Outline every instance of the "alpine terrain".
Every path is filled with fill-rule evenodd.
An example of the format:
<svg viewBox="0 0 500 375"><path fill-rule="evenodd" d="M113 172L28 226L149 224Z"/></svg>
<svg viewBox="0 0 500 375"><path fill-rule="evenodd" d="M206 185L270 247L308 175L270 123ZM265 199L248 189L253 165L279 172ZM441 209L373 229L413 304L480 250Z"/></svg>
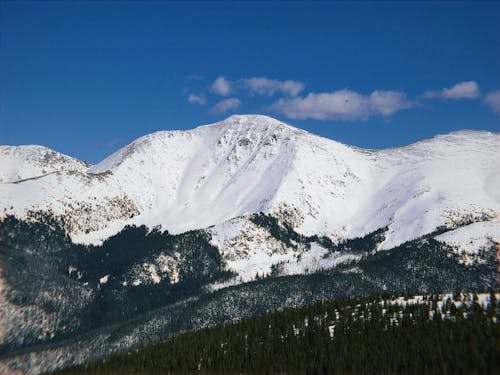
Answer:
<svg viewBox="0 0 500 375"><path fill-rule="evenodd" d="M150 343L178 333L335 298L361 296L379 293L488 292L499 287L497 260L500 255L500 133L463 131L438 136L396 149L365 150L320 137L263 115L236 115L215 124L198 127L189 131L160 131L137 139L94 166L41 146L0 146L0 368L34 374L102 357L113 352Z"/></svg>

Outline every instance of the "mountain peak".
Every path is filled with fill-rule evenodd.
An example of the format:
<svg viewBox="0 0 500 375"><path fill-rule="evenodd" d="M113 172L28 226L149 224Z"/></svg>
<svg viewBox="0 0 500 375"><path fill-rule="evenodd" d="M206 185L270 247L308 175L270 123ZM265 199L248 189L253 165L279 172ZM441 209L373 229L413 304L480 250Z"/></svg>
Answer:
<svg viewBox="0 0 500 375"><path fill-rule="evenodd" d="M159 225L173 233L209 227L244 215L262 212L298 212L293 226L303 234L323 234L339 238L360 236L382 227L391 226L384 247L392 246L427 233L450 220L452 214L458 217L470 212L498 211L500 199L498 195L498 134L460 132L420 142L401 148L368 152L308 133L270 117L261 115L233 115L222 121L190 130L160 131L137 139L90 168L65 161L49 168L45 160L22 162L27 172L19 174L20 167L6 155L0 155L0 165L13 165L3 182L24 180L33 176L45 176L39 181L26 181L13 187L0 185L0 201L10 203L20 215L35 207L48 207L58 214L72 215L81 222L79 231L96 231L94 238L104 238L126 222L153 227ZM77 204L94 206L91 219L78 219ZM110 219L99 219L97 212L104 217L120 218L114 224ZM70 169L82 172L63 177ZM110 232L98 233L97 228L108 228ZM17 189L25 189L29 194L19 193ZM137 215L130 219L131 211Z"/></svg>
<svg viewBox="0 0 500 375"><path fill-rule="evenodd" d="M271 129L284 128L296 131L306 132L302 130L289 125L277 119L265 115L255 114L235 114L237 115L232 115L225 119L209 125L205 125L198 127L202 129L207 127L240 129L244 131L247 129L253 129L266 130Z"/></svg>
<svg viewBox="0 0 500 375"><path fill-rule="evenodd" d="M90 169L90 173L100 173L116 167L132 155L137 154L154 156L156 159L159 155L168 156L171 150L177 150L181 153L190 149L197 149L201 147L216 144L228 147L251 145L255 146L268 144L290 138L291 134L306 134L307 132L288 125L276 119L263 115L233 115L221 121L206 125L202 125L190 130L175 130L159 131L140 137L117 151Z"/></svg>
<svg viewBox="0 0 500 375"><path fill-rule="evenodd" d="M65 171L78 171L83 172L87 170L90 165L64 154L58 152L44 146L34 145L23 145L21 146L0 146L0 183L8 183L42 176L48 174Z"/></svg>
<svg viewBox="0 0 500 375"><path fill-rule="evenodd" d="M258 124L277 125L285 125L284 123L276 119L269 116L257 114L236 114L230 116L224 120L221 121L221 123L230 123L244 125Z"/></svg>

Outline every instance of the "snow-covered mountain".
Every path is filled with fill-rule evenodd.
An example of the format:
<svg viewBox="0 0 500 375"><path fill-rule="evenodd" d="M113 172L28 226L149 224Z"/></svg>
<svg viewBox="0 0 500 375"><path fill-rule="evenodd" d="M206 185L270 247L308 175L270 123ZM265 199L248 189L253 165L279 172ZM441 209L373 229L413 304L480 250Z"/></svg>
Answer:
<svg viewBox="0 0 500 375"><path fill-rule="evenodd" d="M86 359L183 330L224 322L267 311L342 296L386 292L417 292L465 290L485 291L495 285L497 274L494 245L500 250L500 133L464 131L434 137L405 147L383 150L365 150L325 139L265 116L243 115L187 131L163 131L141 137L94 166L40 146L0 146L0 246L0 348L7 348L5 357L15 365L20 361L34 374L56 366L52 355L62 349L69 363L84 360L71 355L85 341ZM187 314L183 304L188 304L191 317L184 326L175 324L178 314ZM99 331L94 342L85 333L92 329ZM268 275L272 276L261 283L246 283ZM32 359L37 357L42 366L36 371ZM70 345L62 338L73 337ZM22 354L31 350L29 360Z"/></svg>
<svg viewBox="0 0 500 375"><path fill-rule="evenodd" d="M476 223L459 231L438 237L460 252L473 253L500 240L500 134L485 132L462 131L440 136L404 147L384 150L364 150L319 137L266 116L245 115L231 117L221 122L185 131L161 131L139 138L96 165L90 165L40 146L0 147L0 207L6 213L22 218L30 211L46 211L65 218L66 226L74 242L98 244L128 225L160 226L172 233L208 228L214 245L218 247L227 261L227 267L238 274L244 282L250 280L258 273L269 273L273 263L295 261L294 266L283 271L288 274L320 269L354 258L345 255L327 262L323 257L327 249L319 247L297 262L297 251L291 251L247 218L251 214L268 213L288 224L299 234L325 236L337 241L363 236L380 228L389 228L377 249L388 249L432 232L443 226L453 229L459 225ZM134 281L148 279L154 283L163 264L137 264L136 269L147 270ZM471 247L470 240L482 245ZM488 222L486 226L477 222Z"/></svg>
<svg viewBox="0 0 500 375"><path fill-rule="evenodd" d="M144 224L150 227L160 225L173 234L216 225L214 232L226 237L227 221L253 213L262 212L285 216L298 232L306 235L319 234L339 239L357 237L386 226L390 228L380 248L389 248L432 231L439 226L453 224L470 218L497 220L500 212L500 134L485 132L462 131L419 142L406 147L378 151L355 148L305 132L265 116L249 115L231 117L214 125L201 126L190 131L163 131L144 136L127 145L96 165L90 166L64 155L37 146L1 147L0 152L0 205L5 212L21 217L31 210L47 210L67 218L74 241L96 243L119 231L126 224Z"/></svg>

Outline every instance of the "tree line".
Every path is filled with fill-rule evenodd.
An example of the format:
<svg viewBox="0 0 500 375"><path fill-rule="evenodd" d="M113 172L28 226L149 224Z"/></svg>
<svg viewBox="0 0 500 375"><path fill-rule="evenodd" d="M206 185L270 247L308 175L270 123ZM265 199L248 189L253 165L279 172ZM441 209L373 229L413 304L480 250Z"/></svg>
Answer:
<svg viewBox="0 0 500 375"><path fill-rule="evenodd" d="M89 374L102 375L106 374L233 375L239 374L260 375L395 374L500 374L500 304L492 292L482 304L476 294L458 294L448 298L438 295L430 295L420 299L398 299L394 296L366 297L323 302L301 308L294 308L247 319L234 323L181 334L164 342L116 354L102 360L59 371L59 375Z"/></svg>

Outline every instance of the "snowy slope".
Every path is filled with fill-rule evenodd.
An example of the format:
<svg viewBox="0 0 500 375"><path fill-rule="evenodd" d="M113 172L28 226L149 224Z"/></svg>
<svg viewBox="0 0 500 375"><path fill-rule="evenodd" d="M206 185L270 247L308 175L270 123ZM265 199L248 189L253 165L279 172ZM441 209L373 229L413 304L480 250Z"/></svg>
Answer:
<svg viewBox="0 0 500 375"><path fill-rule="evenodd" d="M17 181L25 179L33 178L61 171L74 171L85 172L90 165L42 146L32 146L0 146L0 183Z"/></svg>
<svg viewBox="0 0 500 375"><path fill-rule="evenodd" d="M381 203L372 206L368 216L371 223L376 223L374 216L381 218L383 223L389 216L391 221L389 234L382 246L389 249L405 239L415 238L432 231L438 226L443 225L453 227L469 221L480 221L499 217L500 189L500 135L484 132L461 131L442 136L401 148L378 152L375 176L383 176L383 180L372 199Z"/></svg>
<svg viewBox="0 0 500 375"><path fill-rule="evenodd" d="M138 139L87 170L84 164L58 154L52 158L30 154L33 146L17 148L19 164L12 163L11 151L0 153L1 176L0 193L0 208L21 217L32 209L45 209L70 218L72 239L83 242L98 242L120 230L126 224L159 225L173 233L228 223L232 219L258 212L272 213L289 221L297 232L305 234L324 234L337 239L357 237L389 225L389 231L381 248L389 248L432 231L441 224L450 226L471 219L482 221L500 217L500 134L465 131L437 137L400 148L377 151L355 148L299 130L268 117L248 115L231 117L221 122L187 131L166 131L154 133ZM214 236L227 236L227 224L225 228L214 232ZM45 168L44 160L50 160L50 168ZM239 232L237 227L232 229L235 238ZM58 169L66 172L50 173ZM44 175L34 179L24 179Z"/></svg>
<svg viewBox="0 0 500 375"><path fill-rule="evenodd" d="M438 274L444 290L452 290L457 280L464 285L476 282L484 286L491 277L487 268L434 266L430 249L402 247L402 251L409 251L411 262L394 260L390 252L355 251L354 247L333 246L320 236L325 235L335 242L362 236L387 226L384 242L377 236L378 250L387 249L429 233L461 255L464 263L485 263L485 252L491 260L493 246L500 247L500 135L496 133L463 131L440 136L404 147L384 150L364 150L319 137L265 116L233 116L223 121L186 131L163 131L141 137L93 166L41 146L0 146L0 212L27 218L31 209L64 216L66 228L74 241L97 244L130 224L162 227L173 233L202 228L180 245L150 254L135 251L142 243L124 253L119 240L110 260L87 279L79 279L85 270L94 270L104 258L97 252L89 263L74 263L75 253L59 253L49 258L35 252L40 238L33 238L33 248L20 249L20 258L29 260L26 276L21 262L14 257L0 267L0 308L5 318L0 320L0 344L11 340L20 346L33 335L41 340L50 340L54 335L75 328L60 317L80 319L78 309L95 308L93 297L103 296L128 296L127 291L153 291L153 296L163 295L166 285L182 286L185 271L198 263L185 263L186 252L193 238L203 237L217 247L222 258L218 264L234 274L233 278L212 279L201 287L211 290L255 280L256 276L306 274L348 263L338 274L359 275L379 286L401 281L377 276L362 266L364 258L390 259L394 268L407 270L414 262L423 275L407 272L411 283ZM24 289L14 289L20 284L41 292L31 305L17 305L7 297L18 293L22 301ZM285 240L274 232L276 224L255 220L262 217L274 219L285 234L294 233ZM62 260L63 268L53 267L46 273L47 259ZM58 310L44 309L42 301L55 301ZM122 255L133 260L121 269ZM435 243L423 237L417 244ZM426 256L411 258L420 249ZM134 304L120 303L124 310ZM9 269L10 278L1 273ZM19 249L10 247L11 254ZM263 212L271 215L252 215Z"/></svg>
<svg viewBox="0 0 500 375"><path fill-rule="evenodd" d="M493 220L493 221L473 223L445 233L435 237L436 240L443 242L451 246L454 251L460 254L463 254L463 258L466 263L479 262L483 261L480 256L481 251L488 251L492 246L496 246L498 252L500 249L500 220Z"/></svg>

